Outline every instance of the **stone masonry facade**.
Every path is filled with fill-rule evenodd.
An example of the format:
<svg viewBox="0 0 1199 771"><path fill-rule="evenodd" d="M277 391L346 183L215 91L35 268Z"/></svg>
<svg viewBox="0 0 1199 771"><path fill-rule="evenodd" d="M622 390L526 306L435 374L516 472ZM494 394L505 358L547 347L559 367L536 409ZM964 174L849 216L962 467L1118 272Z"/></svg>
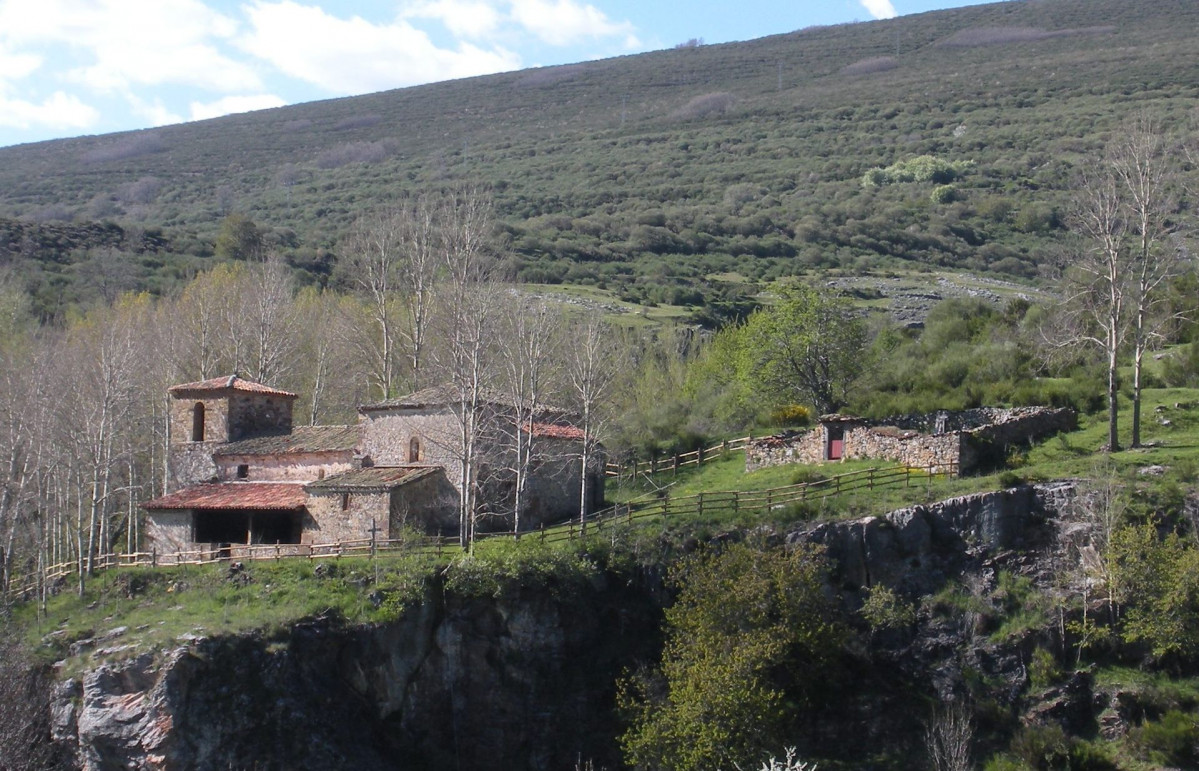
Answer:
<svg viewBox="0 0 1199 771"><path fill-rule="evenodd" d="M360 422L350 426L291 426L292 408L296 395L231 376L171 387L169 420L170 446L166 495L146 503L149 547L165 559L184 552L216 553L234 558L262 545L274 546L280 554L299 553L308 546L395 537L415 531L450 535L457 532L461 467L454 453L457 428L453 405L436 389L360 408ZM518 431L537 447L520 514L521 530L579 515L582 435L560 412L538 414L536 421L519 428L501 404L488 404L491 429L480 437L480 528L511 528L515 492L512 452L504 442ZM594 468L589 470L587 511L603 504L603 457L596 452Z"/></svg>
<svg viewBox="0 0 1199 771"><path fill-rule="evenodd" d="M874 459L890 460L909 467L930 469L934 473L969 473L984 464L1002 459L1011 446L1029 443L1076 427L1076 413L1068 408L1034 407L980 408L956 412L942 411L920 415L895 416L876 421L837 415L824 416L812 430L788 432L756 440L746 447L746 471L790 463L814 464L841 460Z"/></svg>

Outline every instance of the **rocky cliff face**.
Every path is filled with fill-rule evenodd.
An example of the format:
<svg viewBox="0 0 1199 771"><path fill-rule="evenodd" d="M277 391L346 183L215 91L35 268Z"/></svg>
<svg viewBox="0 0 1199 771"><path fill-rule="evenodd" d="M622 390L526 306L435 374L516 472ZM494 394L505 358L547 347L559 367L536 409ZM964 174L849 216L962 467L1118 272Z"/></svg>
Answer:
<svg viewBox="0 0 1199 771"><path fill-rule="evenodd" d="M88 771L104 769L569 769L581 758L612 765L615 755L612 705L614 682L623 667L653 648L659 618L647 595L604 583L580 594L560 597L542 587L500 599L444 600L438 595L394 623L348 629L331 620L315 620L295 626L284 640L247 636L200 640L163 653L98 667L59 686L52 703L55 738L76 746L79 766Z"/></svg>
<svg viewBox="0 0 1199 771"><path fill-rule="evenodd" d="M596 767L619 768L613 686L623 668L658 659L661 598L647 581L635 586L609 576L581 589L560 592L549 586L527 587L500 597L456 598L435 590L424 604L392 623L351 629L331 619L311 619L276 639L246 636L200 640L154 655L99 666L57 687L53 710L55 736L74 748L82 769L438 769L568 769L592 759ZM984 598L1002 569L1039 580L1051 574L1049 557L1057 542L1057 519L1074 486L1062 483L959 498L860 520L800 528L785 537L824 544L833 564L830 586L851 614L860 606L867 587L884 584L914 603L953 583L969 586ZM970 682L987 682L985 697L1011 716L1024 709L1028 657L1035 639L992 639L984 623L967 616L938 616L922 608L918 621L907 628L867 636L847 654L846 678L797 743L809 757L842 758L855 769L871 769L870 756L910 750L913 768L922 768L921 721L929 703L964 696ZM1086 721L1095 698L1087 682L1071 682L1032 719Z"/></svg>

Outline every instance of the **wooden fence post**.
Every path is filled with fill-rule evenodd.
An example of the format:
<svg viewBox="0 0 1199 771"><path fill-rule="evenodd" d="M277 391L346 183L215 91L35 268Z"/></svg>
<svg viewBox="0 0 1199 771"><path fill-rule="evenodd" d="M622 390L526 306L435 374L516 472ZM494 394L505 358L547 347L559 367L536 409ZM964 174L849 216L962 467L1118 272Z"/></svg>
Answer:
<svg viewBox="0 0 1199 771"><path fill-rule="evenodd" d="M673 472L674 476L677 476L679 469L680 459L678 454L675 454L673 460Z"/></svg>
<svg viewBox="0 0 1199 771"><path fill-rule="evenodd" d="M651 456L651 461L650 459L651 467L651 475L656 475L658 471L658 460L656 451L654 451Z"/></svg>
<svg viewBox="0 0 1199 771"><path fill-rule="evenodd" d="M697 455L697 466L702 466L704 459L704 449L702 446L698 448Z"/></svg>

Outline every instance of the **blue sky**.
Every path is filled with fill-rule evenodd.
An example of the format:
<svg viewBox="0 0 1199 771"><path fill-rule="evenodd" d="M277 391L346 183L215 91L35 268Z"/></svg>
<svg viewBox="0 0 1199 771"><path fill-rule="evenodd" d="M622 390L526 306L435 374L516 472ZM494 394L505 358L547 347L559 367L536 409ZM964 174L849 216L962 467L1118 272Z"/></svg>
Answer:
<svg viewBox="0 0 1199 771"><path fill-rule="evenodd" d="M972 4L971 0L713 0L667 3L656 0L0 0L0 146L170 124L256 109L370 92L468 76L663 49L697 37L710 44L788 32L810 26L876 19Z"/></svg>

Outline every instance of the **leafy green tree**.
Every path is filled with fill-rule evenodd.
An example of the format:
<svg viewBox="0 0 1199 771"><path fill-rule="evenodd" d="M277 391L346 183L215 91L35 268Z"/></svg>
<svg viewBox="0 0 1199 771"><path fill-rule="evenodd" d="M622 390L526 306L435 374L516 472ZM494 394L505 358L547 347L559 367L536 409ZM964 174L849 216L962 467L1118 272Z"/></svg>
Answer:
<svg viewBox="0 0 1199 771"><path fill-rule="evenodd" d="M823 591L824 560L815 547L765 548L738 543L719 551L703 551L672 569L670 581L680 591L677 601L666 613L667 639L659 671L623 682L620 702L633 719L621 742L629 763L641 768L682 770L744 767L783 746L788 720L818 701L818 692L839 651L845 633Z"/></svg>
<svg viewBox="0 0 1199 771"><path fill-rule="evenodd" d="M865 323L847 299L820 292L808 287L796 286L785 289L778 303L751 316L743 329L741 354L738 364L738 375L753 391L772 405L810 403L821 413L833 412L845 404L853 387L866 369L867 333Z"/></svg>
<svg viewBox="0 0 1199 771"><path fill-rule="evenodd" d="M262 233L256 224L246 216L238 213L231 213L224 218L213 248L217 256L225 259L246 260L260 257L264 245Z"/></svg>
<svg viewBox="0 0 1199 771"><path fill-rule="evenodd" d="M1147 644L1153 656L1160 661L1174 665L1194 661L1199 657L1199 550L1173 532L1160 539L1155 524L1151 522L1140 526L1121 528L1113 537L1118 593L1125 606L1122 633L1127 642Z"/></svg>

